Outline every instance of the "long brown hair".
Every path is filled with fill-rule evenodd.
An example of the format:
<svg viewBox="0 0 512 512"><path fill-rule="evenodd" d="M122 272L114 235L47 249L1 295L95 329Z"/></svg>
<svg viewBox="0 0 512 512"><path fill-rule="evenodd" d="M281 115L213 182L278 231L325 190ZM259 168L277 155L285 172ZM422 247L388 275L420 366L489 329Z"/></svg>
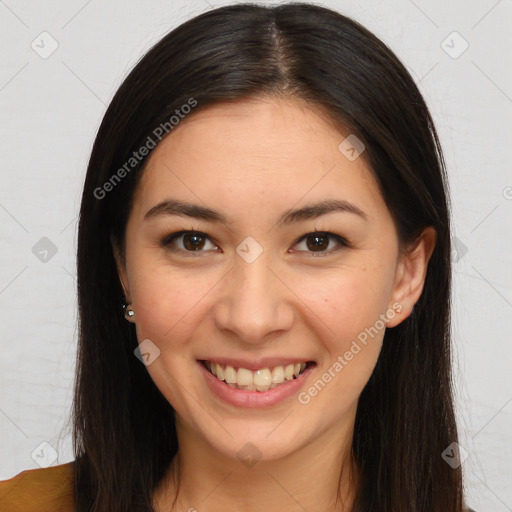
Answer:
<svg viewBox="0 0 512 512"><path fill-rule="evenodd" d="M177 109L195 99L195 111L211 104L263 94L302 98L351 130L366 146L364 156L375 176L403 243L412 242L426 225L435 227L438 242L431 258L422 295L407 320L386 332L378 363L359 400L353 439L353 452L362 476L353 512L462 512L462 480L460 468L452 469L440 455L457 437L453 406L450 361L450 223L444 158L430 113L413 79L390 49L360 24L334 11L313 4L291 3L274 6L238 4L207 11L172 30L144 55L122 83L106 111L92 149L81 204L78 241L79 342L74 402L75 495L78 512L151 512L151 496L178 450L173 408L161 394L134 353L137 341L133 325L124 320L121 307L123 299L112 250L112 242L122 248L125 228L135 188L143 170L147 155L136 162L129 159L150 139L159 142L154 130L168 122Z"/></svg>

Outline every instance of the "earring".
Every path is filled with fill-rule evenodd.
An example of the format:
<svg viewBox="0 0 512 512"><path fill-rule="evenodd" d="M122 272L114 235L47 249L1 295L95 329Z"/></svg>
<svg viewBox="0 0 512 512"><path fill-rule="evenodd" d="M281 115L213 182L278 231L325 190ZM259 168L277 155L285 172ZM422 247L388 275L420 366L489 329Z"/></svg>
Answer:
<svg viewBox="0 0 512 512"><path fill-rule="evenodd" d="M131 304L123 304L124 315L127 320L134 318L135 314L135 313Z"/></svg>

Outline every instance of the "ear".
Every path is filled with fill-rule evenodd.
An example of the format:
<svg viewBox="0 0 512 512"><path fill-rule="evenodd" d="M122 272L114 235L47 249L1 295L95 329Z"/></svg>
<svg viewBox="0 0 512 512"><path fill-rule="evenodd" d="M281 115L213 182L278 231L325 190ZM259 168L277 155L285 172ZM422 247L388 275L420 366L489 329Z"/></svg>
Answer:
<svg viewBox="0 0 512 512"><path fill-rule="evenodd" d="M393 327L397 325L407 318L411 313L423 290L429 261L434 250L437 236L434 228L430 226L423 230L421 234L415 241L412 247L409 247L403 250L400 256L396 271L394 289L389 304L389 309L394 305L394 309L397 313L394 317L389 319L386 324L387 327ZM400 304L401 308L396 308L396 303Z"/></svg>
<svg viewBox="0 0 512 512"><path fill-rule="evenodd" d="M111 243L114 257L118 274L125 298L127 303L131 302L129 285L126 270L125 260L122 254L121 248L119 246L116 240L111 236Z"/></svg>

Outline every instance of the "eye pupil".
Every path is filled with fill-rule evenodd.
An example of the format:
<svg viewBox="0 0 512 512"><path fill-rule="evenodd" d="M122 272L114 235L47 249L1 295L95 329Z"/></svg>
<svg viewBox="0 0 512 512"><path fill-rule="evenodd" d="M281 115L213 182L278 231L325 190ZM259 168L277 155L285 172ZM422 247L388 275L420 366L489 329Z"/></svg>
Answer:
<svg viewBox="0 0 512 512"><path fill-rule="evenodd" d="M191 233L193 234L184 234L183 237L183 244L186 249L191 250L199 250L203 248L204 244L204 238L202 235L195 233ZM187 242L191 240L194 240L191 244L190 246ZM202 240L203 238L202 243L201 242L201 238Z"/></svg>
<svg viewBox="0 0 512 512"><path fill-rule="evenodd" d="M312 239L314 240L314 244L311 244L307 242L308 249L313 250L318 253L317 249L321 250L327 248L329 244L329 241L327 236L320 234L321 235L317 234L314 235L310 235L307 239L308 241Z"/></svg>

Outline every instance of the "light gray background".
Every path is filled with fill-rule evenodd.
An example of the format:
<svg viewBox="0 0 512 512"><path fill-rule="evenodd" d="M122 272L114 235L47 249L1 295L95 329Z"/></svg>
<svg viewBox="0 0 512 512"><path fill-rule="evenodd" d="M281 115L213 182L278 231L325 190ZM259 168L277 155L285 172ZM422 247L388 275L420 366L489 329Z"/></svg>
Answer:
<svg viewBox="0 0 512 512"><path fill-rule="evenodd" d="M0 107L1 111L0 266L1 359L0 364L0 479L10 478L22 470L73 460L67 421L71 403L76 342L76 285L75 276L76 222L83 180L92 143L105 109L123 78L148 48L176 25L208 9L228 3L214 0L176 1L77 0L48 2L0 0ZM480 511L512 511L511 463L512 457L512 349L510 333L512 326L511 230L512 224L512 178L508 159L512 142L511 118L512 108L512 5L510 0L452 1L401 0L373 1L333 0L322 3L356 19L389 44L416 79L432 111L446 155L452 195L455 245L454 310L455 376L461 443L468 456L463 464L469 505ZM51 240L58 252L44 254L44 245L33 248L43 236ZM39 55L52 47L47 31L59 46L47 59Z"/></svg>

